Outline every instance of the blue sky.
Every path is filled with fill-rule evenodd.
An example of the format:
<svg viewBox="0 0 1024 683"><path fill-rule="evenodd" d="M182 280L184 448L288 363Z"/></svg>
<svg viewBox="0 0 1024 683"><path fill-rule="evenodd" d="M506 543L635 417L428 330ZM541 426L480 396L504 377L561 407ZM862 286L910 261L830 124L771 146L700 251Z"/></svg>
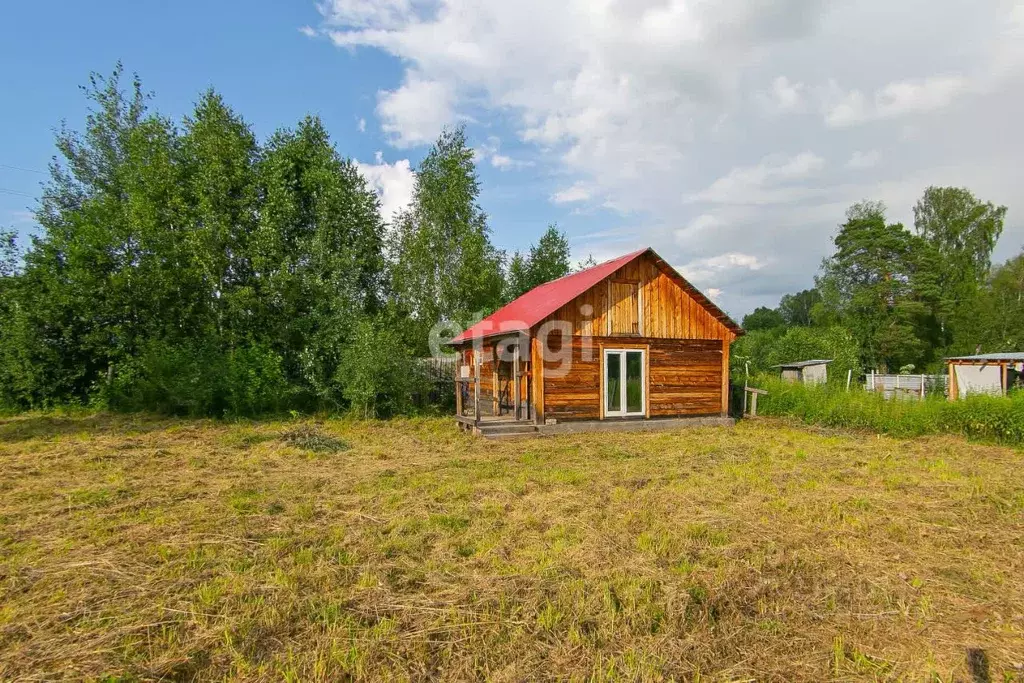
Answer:
<svg viewBox="0 0 1024 683"><path fill-rule="evenodd" d="M92 70L107 74L118 59L142 78L144 88L154 94L152 107L177 119L187 113L201 91L211 86L221 92L263 138L279 127L293 125L308 112L322 116L341 154L372 164L379 151L387 164L408 158L413 167L422 158L426 147L394 149L375 118L378 90L397 87L404 73L399 59L373 49L343 50L299 31L324 19L313 2L212 3L208 2L147 3L118 1L99 3L16 3L4 10L5 19L0 26L0 62L17 67L0 71L0 89L10 106L4 108L0 139L0 188L33 196L0 192L0 224L29 232L33 224L29 213L46 175L30 171L45 171L54 152L53 131L63 118L74 128L81 127L87 108L79 89ZM585 223L569 210L550 205L547 179L538 179L536 166L498 169L483 159L480 165L484 202L498 245L511 250L527 246L553 221L566 226ZM485 147L495 134L507 133L499 117L483 122L468 122L474 142ZM516 146L512 135L501 151Z"/></svg>
<svg viewBox="0 0 1024 683"><path fill-rule="evenodd" d="M154 109L179 119L203 89L213 85L262 137L312 112L322 116L342 154L355 158L390 212L407 199L414 167L441 126L463 122L477 150L485 207L499 248L524 248L554 221L569 233L576 258L592 253L600 260L649 244L736 316L810 284L847 205L863 198L884 200L892 219L912 223L912 204L929 184L963 185L1011 209L996 260L1018 253L1024 240L1019 206L1024 148L1024 0L863 0L857 3L798 0L752 3L741 0L636 0L617 2L522 0L298 0L291 2L199 2L7 3L0 26L0 91L6 96L0 129L0 224L31 231L30 208L53 150L53 129L64 119L77 128L85 116L85 102L78 89L91 71L109 72L118 58L155 94Z"/></svg>

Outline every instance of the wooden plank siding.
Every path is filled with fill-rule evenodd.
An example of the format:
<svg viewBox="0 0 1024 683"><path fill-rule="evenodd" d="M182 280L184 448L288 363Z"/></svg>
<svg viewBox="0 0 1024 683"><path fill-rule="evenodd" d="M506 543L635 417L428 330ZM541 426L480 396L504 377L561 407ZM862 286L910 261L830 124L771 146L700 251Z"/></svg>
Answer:
<svg viewBox="0 0 1024 683"><path fill-rule="evenodd" d="M724 404L723 393L728 378L723 380L723 344L722 340L697 340L637 338L575 336L566 340L572 347L571 363L553 360L546 353L543 365L543 414L545 418L563 420L602 419L603 348L646 348L647 396L646 413L651 417L660 417L721 414Z"/></svg>
<svg viewBox="0 0 1024 683"><path fill-rule="evenodd" d="M619 331L624 334L635 335L630 321L630 331L623 331L624 325L616 324L616 330L611 330L611 323L616 317L610 313L609 297L615 300L612 291L625 291L616 289L616 285L634 282L638 284L639 317L636 328L644 338L701 339L734 339L735 335L676 281L660 268L652 258L644 255L616 271L606 282L597 285L560 308L547 319L568 322L575 335L592 336L609 335Z"/></svg>

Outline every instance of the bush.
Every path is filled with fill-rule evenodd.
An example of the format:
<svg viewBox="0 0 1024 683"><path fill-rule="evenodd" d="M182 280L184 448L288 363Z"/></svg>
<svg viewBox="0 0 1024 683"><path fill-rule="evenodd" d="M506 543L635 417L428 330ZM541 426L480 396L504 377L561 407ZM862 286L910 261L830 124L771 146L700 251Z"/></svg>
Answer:
<svg viewBox="0 0 1024 683"><path fill-rule="evenodd" d="M783 382L777 378L761 377L751 385L768 390L768 394L759 398L758 414L796 417L805 422L833 427L871 430L899 437L912 437L939 433L958 434L971 438L1013 445L1024 445L1024 393L1018 392L1006 397L973 396L957 401L948 401L942 396L931 396L923 400L885 400L882 394L854 388L847 392L841 384L809 385Z"/></svg>
<svg viewBox="0 0 1024 683"><path fill-rule="evenodd" d="M174 415L201 416L252 416L281 409L287 403L288 385L282 369L281 358L271 350L261 345L248 346L224 352L210 345L169 344L165 342L151 342L137 357L115 369L114 380L108 391L109 406L123 410L145 410Z"/></svg>
<svg viewBox="0 0 1024 683"><path fill-rule="evenodd" d="M394 328L371 320L364 320L356 325L351 341L343 350L336 380L353 411L365 417L386 417L410 410L412 403L412 395L427 390L426 379L421 365L416 362Z"/></svg>
<svg viewBox="0 0 1024 683"><path fill-rule="evenodd" d="M850 332L842 327L813 328L809 327L794 327L787 330L780 328L763 331L756 331L742 337L734 343L731 351L732 371L734 376L742 376L745 369L744 363L749 361L751 373L767 372L775 365L790 362L815 359L832 359L829 369L829 380L845 384L848 371L852 370L854 375L859 375L860 371L858 346Z"/></svg>

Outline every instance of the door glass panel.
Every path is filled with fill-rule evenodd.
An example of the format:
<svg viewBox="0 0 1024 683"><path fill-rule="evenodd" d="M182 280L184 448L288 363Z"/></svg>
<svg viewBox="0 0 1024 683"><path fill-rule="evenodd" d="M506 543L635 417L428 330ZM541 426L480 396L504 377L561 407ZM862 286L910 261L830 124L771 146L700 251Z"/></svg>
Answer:
<svg viewBox="0 0 1024 683"><path fill-rule="evenodd" d="M638 351L626 352L626 413L639 413L644 412L643 401L643 353Z"/></svg>
<svg viewBox="0 0 1024 683"><path fill-rule="evenodd" d="M610 353L606 355L606 413L621 412L621 354L617 353Z"/></svg>

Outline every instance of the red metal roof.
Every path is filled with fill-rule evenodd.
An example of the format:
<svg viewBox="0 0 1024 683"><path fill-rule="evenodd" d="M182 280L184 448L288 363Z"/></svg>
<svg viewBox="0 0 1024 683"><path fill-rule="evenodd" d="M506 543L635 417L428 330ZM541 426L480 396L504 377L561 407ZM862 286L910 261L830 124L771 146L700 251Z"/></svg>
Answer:
<svg viewBox="0 0 1024 683"><path fill-rule="evenodd" d="M737 334L743 334L743 330L716 306L649 248L645 248L536 287L469 328L452 340L451 344L460 344L475 338L483 338L520 331L528 331L563 306L613 274L617 270L645 253L650 252L660 266L664 269L702 305L731 330Z"/></svg>
<svg viewBox="0 0 1024 683"><path fill-rule="evenodd" d="M475 324L453 339L451 343L456 344L478 337L488 337L503 333L528 330L561 307L603 280L647 250L643 249L549 282L534 288Z"/></svg>

